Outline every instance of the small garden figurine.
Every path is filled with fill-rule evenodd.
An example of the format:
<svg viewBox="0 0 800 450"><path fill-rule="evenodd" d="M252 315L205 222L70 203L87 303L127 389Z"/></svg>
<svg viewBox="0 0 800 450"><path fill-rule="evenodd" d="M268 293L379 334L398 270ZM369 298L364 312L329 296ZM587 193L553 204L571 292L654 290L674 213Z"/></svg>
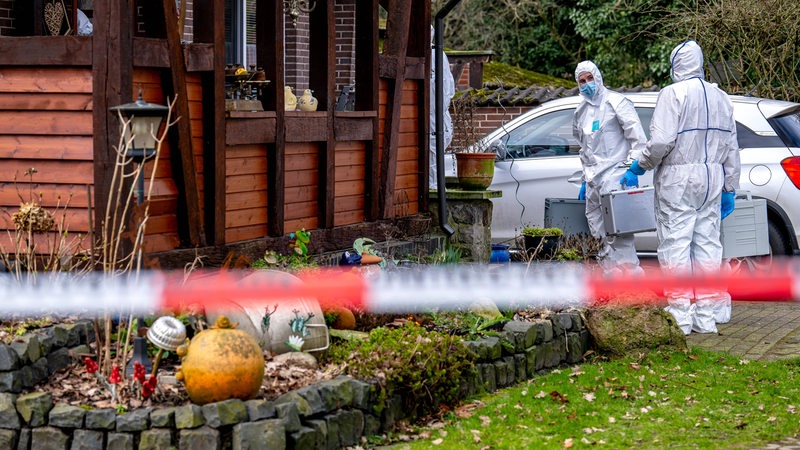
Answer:
<svg viewBox="0 0 800 450"><path fill-rule="evenodd" d="M114 364L111 372L107 380L98 371L98 366L96 362L88 357L84 357L84 365L87 373L92 374L111 392L112 400L115 404L117 401L117 392L116 385L121 382L121 378L120 367L116 364Z"/></svg>
<svg viewBox="0 0 800 450"><path fill-rule="evenodd" d="M301 317L299 310L296 309L292 311L296 316L289 323L290 328L292 333L285 342L285 344L295 351L301 351L304 342L304 338L310 335L310 331L307 326L308 322L314 317L314 313L308 312L306 318Z"/></svg>

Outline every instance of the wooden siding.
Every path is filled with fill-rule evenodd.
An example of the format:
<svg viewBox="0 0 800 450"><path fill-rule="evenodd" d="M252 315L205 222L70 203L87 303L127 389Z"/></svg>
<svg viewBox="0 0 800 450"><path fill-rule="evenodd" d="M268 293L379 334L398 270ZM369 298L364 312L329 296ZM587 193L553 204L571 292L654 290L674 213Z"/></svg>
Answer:
<svg viewBox="0 0 800 450"><path fill-rule="evenodd" d="M0 173L0 244L7 253L15 251L12 216L18 209L21 201L38 201L53 214L59 229L69 232L67 245L76 244L80 239L84 249L90 245L84 237L89 231L89 192L93 187L92 168L92 77L90 68L42 67L0 67ZM57 235L51 234L36 237L38 251L49 251ZM37 172L27 177L25 172L32 167Z"/></svg>
<svg viewBox="0 0 800 450"><path fill-rule="evenodd" d="M394 218L419 214L419 191L420 179L424 172L419 166L419 152L422 151L419 141L418 116L424 109L419 107L418 88L422 80L405 80L402 89L401 120L399 134L396 174L395 178L394 203L390 212ZM379 117L386 117L386 110L388 97L386 80L381 80L379 94ZM379 137L380 141L379 147L383 145L385 121L381 120L380 125Z"/></svg>
<svg viewBox="0 0 800 450"><path fill-rule="evenodd" d="M154 165L157 167L151 200L158 201L163 206L159 212L150 211L150 217L146 226L144 246L145 252L155 252L169 250L180 247L177 222L177 207L178 189L174 181L170 159L171 152L169 143L166 139L161 148L157 166L152 161L145 164L145 183L149 180L152 175ZM138 69L133 72L134 101L138 96L138 91L142 90L143 99L147 102L166 105L168 101L164 97L161 85L161 75L157 69ZM160 227L152 227L153 223L161 223Z"/></svg>
<svg viewBox="0 0 800 450"><path fill-rule="evenodd" d="M145 252L156 252L175 249L181 245L178 216L177 217L179 188L173 168L173 155L167 138L162 146L162 150L156 173L153 195L151 200L150 217L146 231ZM192 148L196 172L195 176L199 187L200 202L202 206L204 193L203 162L203 121L202 88L199 74L189 73L187 77L187 93L189 104L189 114ZM162 74L160 69L148 69L140 68L135 70L133 79L134 97L138 97L138 90L142 88L144 101L166 105L170 99L165 98L162 88ZM146 168L146 176L151 176L153 164L149 162Z"/></svg>
<svg viewBox="0 0 800 450"><path fill-rule="evenodd" d="M318 184L319 176L318 143L287 143L286 148L285 171L286 169L285 188L284 227L287 233L303 228L310 230L318 227Z"/></svg>
<svg viewBox="0 0 800 450"><path fill-rule="evenodd" d="M335 178L334 227L359 223L366 221L365 198L366 148L365 142L353 141L351 142L337 142L335 157Z"/></svg>
<svg viewBox="0 0 800 450"><path fill-rule="evenodd" d="M268 191L267 172L267 146L260 144L228 146L225 152L225 190L226 194L225 205L225 242L234 242L260 238L267 236L267 195Z"/></svg>

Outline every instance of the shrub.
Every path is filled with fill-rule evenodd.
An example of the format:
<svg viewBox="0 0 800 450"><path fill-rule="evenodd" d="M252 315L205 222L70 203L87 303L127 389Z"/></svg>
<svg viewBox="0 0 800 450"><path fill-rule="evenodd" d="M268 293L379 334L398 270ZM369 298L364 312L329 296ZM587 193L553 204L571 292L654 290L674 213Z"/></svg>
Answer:
<svg viewBox="0 0 800 450"><path fill-rule="evenodd" d="M473 371L473 355L459 337L437 332L430 332L414 323L409 323L397 329L377 328L371 331L366 341L359 342L348 356L346 371L349 375L359 379L378 382L376 409L380 413L389 398L398 395L402 398L404 409L411 412L411 416L423 416L437 411L440 404L452 405L459 400L459 390L463 379Z"/></svg>
<svg viewBox="0 0 800 450"><path fill-rule="evenodd" d="M563 236L563 231L559 228L545 228L531 227L527 227L522 230L521 234L524 236Z"/></svg>

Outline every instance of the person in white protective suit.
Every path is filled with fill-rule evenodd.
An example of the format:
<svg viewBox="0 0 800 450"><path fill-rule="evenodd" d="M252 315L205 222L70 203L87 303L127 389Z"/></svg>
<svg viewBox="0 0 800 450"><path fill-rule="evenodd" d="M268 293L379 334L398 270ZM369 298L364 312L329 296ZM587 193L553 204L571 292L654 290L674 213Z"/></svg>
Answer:
<svg viewBox="0 0 800 450"><path fill-rule="evenodd" d="M626 160L637 158L645 146L646 136L632 102L622 95L605 87L600 71L592 61L583 61L576 66L575 77L580 89L582 100L576 110L573 120L573 134L581 145L580 158L583 169L583 181L578 198L586 200L585 214L592 236L603 240L603 247L597 257L605 274L610 275L625 273L637 275L643 273L635 250L633 234L611 236L606 234L600 200L601 195L620 188L620 178L626 170L623 164ZM625 187L638 186L638 179L631 179Z"/></svg>
<svg viewBox="0 0 800 450"><path fill-rule="evenodd" d="M645 150L629 169L629 174L640 175L647 170L654 170L654 180L659 262L663 270L682 275L707 273L722 270L722 246L720 240L721 220L734 210L735 190L739 184L740 166L736 128L732 104L725 92L704 79L702 50L695 41L689 40L677 46L670 54L672 83L660 91L650 125L650 139ZM665 290L669 305L667 309L676 319L683 332L717 333L716 323L725 323L731 319L730 295L722 289L697 288L693 290Z"/></svg>
<svg viewBox="0 0 800 450"><path fill-rule="evenodd" d="M436 52L432 50L432 56L430 82L430 131L429 148L430 152L429 157L430 164L429 179L429 189L437 189L436 127L435 92ZM440 137L443 141L443 149L446 149L452 141L453 135L453 129L451 116L449 111L449 107L451 100L455 94L455 83L446 53L442 52L443 58L443 136ZM434 36L435 30L431 26L431 47L434 48Z"/></svg>

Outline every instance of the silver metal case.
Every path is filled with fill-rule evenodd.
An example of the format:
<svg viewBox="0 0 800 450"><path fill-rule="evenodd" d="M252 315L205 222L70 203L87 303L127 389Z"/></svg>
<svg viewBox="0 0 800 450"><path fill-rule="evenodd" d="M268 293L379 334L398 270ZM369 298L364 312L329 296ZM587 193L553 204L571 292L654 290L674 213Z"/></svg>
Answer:
<svg viewBox="0 0 800 450"><path fill-rule="evenodd" d="M656 227L654 208L654 188L650 186L623 190L617 190L601 195L601 210L603 215L605 231L610 235L630 234L632 233L654 231Z"/></svg>

